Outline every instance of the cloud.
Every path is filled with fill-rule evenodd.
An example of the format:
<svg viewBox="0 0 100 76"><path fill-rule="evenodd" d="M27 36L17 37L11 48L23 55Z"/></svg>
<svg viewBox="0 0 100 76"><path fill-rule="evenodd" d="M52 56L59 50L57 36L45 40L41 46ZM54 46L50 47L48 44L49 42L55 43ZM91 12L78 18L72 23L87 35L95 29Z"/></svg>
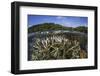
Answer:
<svg viewBox="0 0 100 76"><path fill-rule="evenodd" d="M28 27L31 27L33 25L28 25Z"/></svg>
<svg viewBox="0 0 100 76"><path fill-rule="evenodd" d="M59 19L64 19L66 17L59 16L55 18Z"/></svg>

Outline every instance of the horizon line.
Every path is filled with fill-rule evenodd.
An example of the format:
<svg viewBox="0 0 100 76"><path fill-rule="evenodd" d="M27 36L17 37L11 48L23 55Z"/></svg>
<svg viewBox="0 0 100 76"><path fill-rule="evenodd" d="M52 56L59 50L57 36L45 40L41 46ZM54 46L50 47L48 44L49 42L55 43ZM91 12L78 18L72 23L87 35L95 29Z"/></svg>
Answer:
<svg viewBox="0 0 100 76"><path fill-rule="evenodd" d="M58 24L65 27L73 27L74 28L82 26L87 27L89 26L86 25L75 26L77 27L74 26L74 27L70 25L67 25L67 26L57 23L52 23L54 24ZM38 26L40 24L46 24L44 23L37 23L39 24L35 24L30 26L28 24L28 28L35 26ZM48 23L49 23L49 22L48 21ZM51 24L51 23L50 22L50 24Z"/></svg>

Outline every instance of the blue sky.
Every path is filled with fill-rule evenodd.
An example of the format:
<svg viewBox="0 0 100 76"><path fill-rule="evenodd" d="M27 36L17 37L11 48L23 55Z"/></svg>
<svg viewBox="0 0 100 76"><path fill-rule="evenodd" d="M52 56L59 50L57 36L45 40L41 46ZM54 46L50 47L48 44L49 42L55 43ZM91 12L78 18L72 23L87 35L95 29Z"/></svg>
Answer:
<svg viewBox="0 0 100 76"><path fill-rule="evenodd" d="M35 26L33 25L44 23L53 23L60 24L64 26L71 27L85 26L89 25L88 24L88 17L84 17L70 16L55 16L41 15L28 15L28 27Z"/></svg>

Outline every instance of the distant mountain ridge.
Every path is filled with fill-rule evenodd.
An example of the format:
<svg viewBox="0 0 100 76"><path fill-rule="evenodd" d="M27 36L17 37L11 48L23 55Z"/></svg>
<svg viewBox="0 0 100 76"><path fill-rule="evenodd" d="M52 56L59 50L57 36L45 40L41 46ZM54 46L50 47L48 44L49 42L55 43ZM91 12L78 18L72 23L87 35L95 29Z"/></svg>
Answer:
<svg viewBox="0 0 100 76"><path fill-rule="evenodd" d="M38 24L28 28L28 33L39 32L51 30L62 30L73 31L77 31L87 33L87 27L83 26L75 27L77 28L70 27L66 27L59 24L51 23L41 23L43 24Z"/></svg>

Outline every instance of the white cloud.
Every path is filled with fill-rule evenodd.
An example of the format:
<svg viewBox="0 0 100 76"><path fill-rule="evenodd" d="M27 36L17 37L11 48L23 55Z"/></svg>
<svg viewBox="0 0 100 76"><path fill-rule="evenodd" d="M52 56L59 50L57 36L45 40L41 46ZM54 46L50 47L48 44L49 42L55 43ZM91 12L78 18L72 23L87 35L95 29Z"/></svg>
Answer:
<svg viewBox="0 0 100 76"><path fill-rule="evenodd" d="M66 17L58 16L57 19L62 19Z"/></svg>
<svg viewBox="0 0 100 76"><path fill-rule="evenodd" d="M31 27L33 25L28 25L28 27Z"/></svg>

